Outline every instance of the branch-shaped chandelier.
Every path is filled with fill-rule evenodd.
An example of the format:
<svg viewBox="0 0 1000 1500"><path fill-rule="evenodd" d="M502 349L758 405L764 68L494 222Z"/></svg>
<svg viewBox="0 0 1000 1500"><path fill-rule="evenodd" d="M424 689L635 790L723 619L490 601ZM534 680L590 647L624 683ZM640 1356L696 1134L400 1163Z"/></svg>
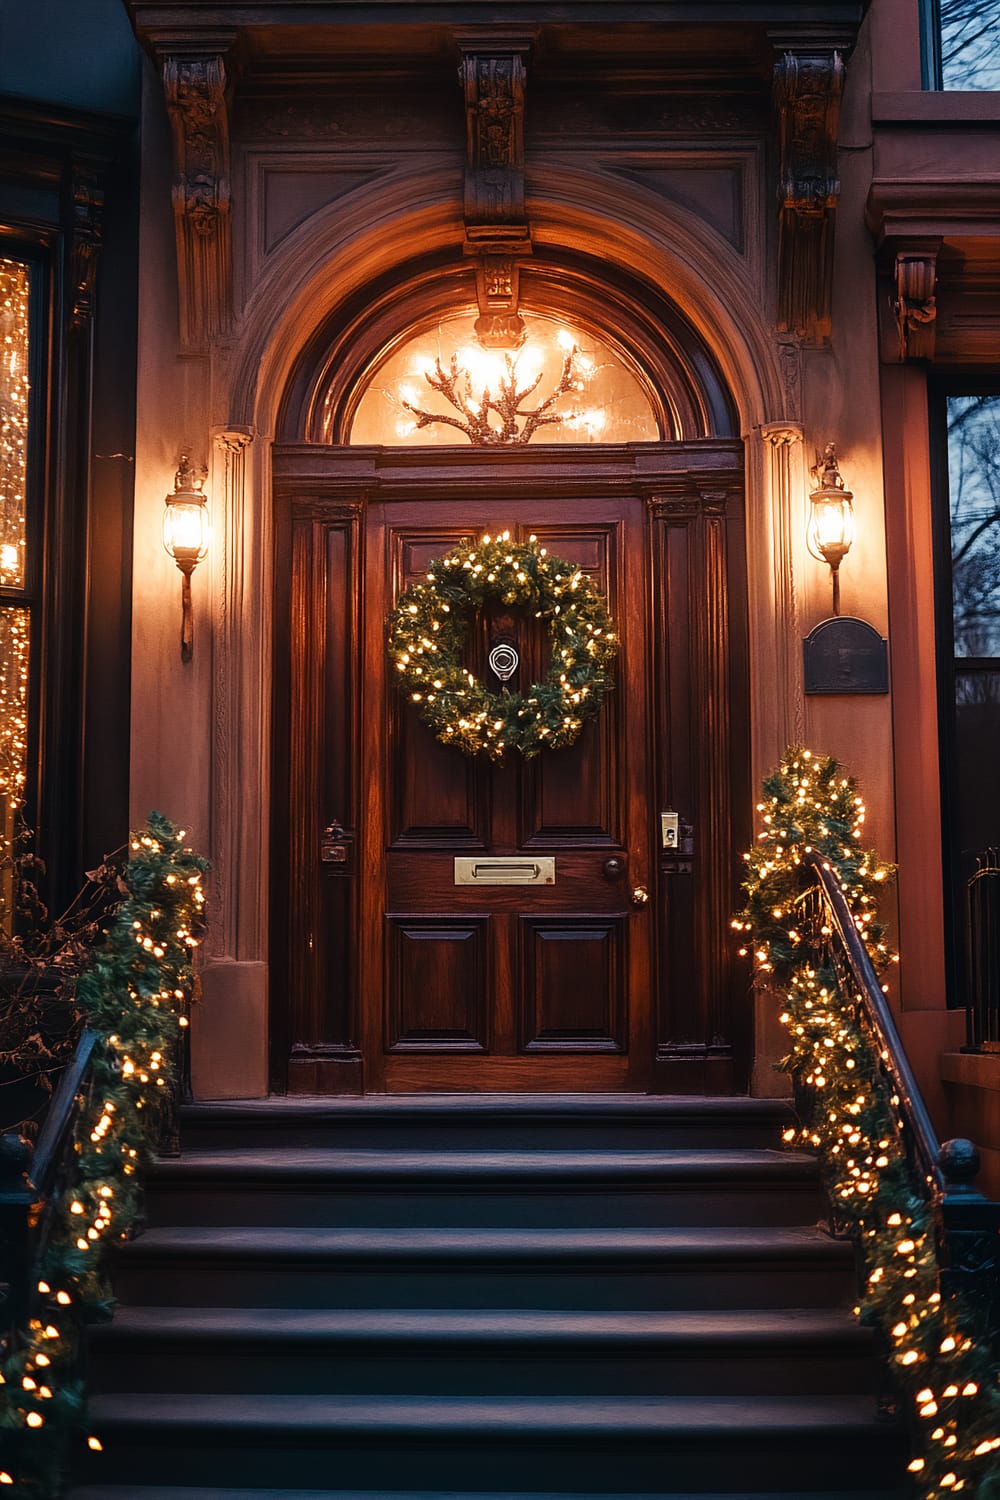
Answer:
<svg viewBox="0 0 1000 1500"><path fill-rule="evenodd" d="M562 405L563 397L582 396L596 371L594 361L581 353L571 333L561 328L555 338L561 355L561 368L549 392L533 406L526 405L543 387L547 352L531 342L514 351L490 350L469 346L451 355L446 366L440 355L424 363L421 372L429 388L445 401L452 410L434 411L420 404L420 394L410 385L402 385L394 399L412 422L411 432L439 423L464 433L475 446L525 446L541 428L558 424L576 428L593 439L605 426L606 414L601 408L588 409L577 403Z"/></svg>

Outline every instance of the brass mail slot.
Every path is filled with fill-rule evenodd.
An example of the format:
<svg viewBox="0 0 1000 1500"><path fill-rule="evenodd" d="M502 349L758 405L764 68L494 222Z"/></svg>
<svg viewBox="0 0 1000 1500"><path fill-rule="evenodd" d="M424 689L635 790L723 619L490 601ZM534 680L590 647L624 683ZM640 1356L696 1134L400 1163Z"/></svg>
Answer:
<svg viewBox="0 0 1000 1500"><path fill-rule="evenodd" d="M456 857L454 861L454 885L551 885L555 883L555 861L553 857L543 857L536 859L526 859L522 857L506 857L484 858Z"/></svg>

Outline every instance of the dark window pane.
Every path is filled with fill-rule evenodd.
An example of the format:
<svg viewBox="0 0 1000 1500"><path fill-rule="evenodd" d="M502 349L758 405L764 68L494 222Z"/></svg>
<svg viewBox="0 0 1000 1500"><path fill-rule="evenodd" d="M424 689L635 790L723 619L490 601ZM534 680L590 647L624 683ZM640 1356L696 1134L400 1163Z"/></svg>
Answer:
<svg viewBox="0 0 1000 1500"><path fill-rule="evenodd" d="M996 671L963 672L958 665L955 680L956 695L955 802L957 827L953 830L959 867L957 872L962 885L976 869L976 856L989 846L1000 846L1000 665Z"/></svg>
<svg viewBox="0 0 1000 1500"><path fill-rule="evenodd" d="M1000 657L1000 396L956 396L948 399L948 446L954 647L956 657Z"/></svg>
<svg viewBox="0 0 1000 1500"><path fill-rule="evenodd" d="M941 47L942 87L947 90L1000 90L1000 0L939 0Z"/></svg>

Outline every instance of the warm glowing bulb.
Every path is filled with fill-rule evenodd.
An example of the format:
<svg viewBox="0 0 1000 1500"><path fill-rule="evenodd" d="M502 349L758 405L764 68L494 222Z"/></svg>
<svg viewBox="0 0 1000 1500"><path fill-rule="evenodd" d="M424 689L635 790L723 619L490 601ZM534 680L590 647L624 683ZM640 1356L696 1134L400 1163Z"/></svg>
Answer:
<svg viewBox="0 0 1000 1500"><path fill-rule="evenodd" d="M166 551L176 562L193 564L203 559L207 554L209 539L209 525L207 507L203 501L167 501L163 521L163 544Z"/></svg>

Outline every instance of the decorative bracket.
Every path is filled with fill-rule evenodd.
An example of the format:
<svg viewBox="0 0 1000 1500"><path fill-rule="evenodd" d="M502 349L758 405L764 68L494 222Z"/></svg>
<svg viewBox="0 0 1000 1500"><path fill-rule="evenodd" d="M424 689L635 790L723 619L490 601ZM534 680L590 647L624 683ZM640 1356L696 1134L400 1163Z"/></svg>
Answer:
<svg viewBox="0 0 1000 1500"><path fill-rule="evenodd" d="M518 309L519 259L532 253L525 205L524 124L526 61L533 40L530 34L478 30L454 34L461 56L459 76L464 92L466 116L466 156L464 202L465 253L477 258L476 278L479 313L475 330L484 347L508 348L520 346L526 334Z"/></svg>
<svg viewBox="0 0 1000 1500"><path fill-rule="evenodd" d="M892 310L898 342L890 360L904 363L909 359L933 359L935 352L937 308L936 298L937 258L941 240L933 240L923 244L897 245L894 249ZM890 351L885 347L882 352L888 359Z"/></svg>
<svg viewBox="0 0 1000 1500"><path fill-rule="evenodd" d="M71 328L80 333L88 327L94 311L97 272L102 242L102 218L104 202L104 192L95 171L75 164L72 181L73 202L72 261L72 297Z"/></svg>
<svg viewBox="0 0 1000 1500"><path fill-rule="evenodd" d="M232 320L232 293L230 203L230 154L227 92L227 54L235 33L207 37L202 49L160 53L165 98L173 134L175 173L173 196L177 249L181 347L188 351L205 351L213 337L229 332Z"/></svg>
<svg viewBox="0 0 1000 1500"><path fill-rule="evenodd" d="M774 72L774 96L780 155L778 269L778 330L798 335L805 344L816 345L829 341L831 326L831 301L835 215L840 186L837 170L837 142L840 106L846 72L841 50L837 47L804 42L781 50Z"/></svg>

